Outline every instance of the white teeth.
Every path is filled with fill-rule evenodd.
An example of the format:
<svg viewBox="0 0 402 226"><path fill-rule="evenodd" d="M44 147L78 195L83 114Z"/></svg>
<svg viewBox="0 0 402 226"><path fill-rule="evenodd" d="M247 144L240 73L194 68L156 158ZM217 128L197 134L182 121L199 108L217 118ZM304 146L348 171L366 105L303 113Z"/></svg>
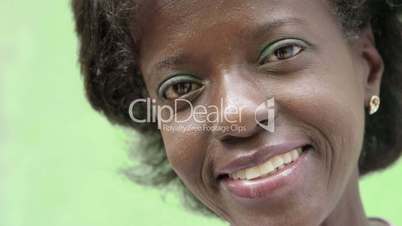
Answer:
<svg viewBox="0 0 402 226"><path fill-rule="evenodd" d="M245 180L249 180L257 178L266 175L283 168L288 164L292 163L293 162L299 158L302 152L302 148L297 148L287 153L273 157L264 163L257 166L246 169L240 170L230 175L231 178L236 179Z"/></svg>
<svg viewBox="0 0 402 226"><path fill-rule="evenodd" d="M247 178L246 174L246 170L242 170L238 171L230 176L233 178L236 179L245 179Z"/></svg>
<svg viewBox="0 0 402 226"><path fill-rule="evenodd" d="M243 179L246 178L246 171L245 170L241 170L241 172L240 170L238 175L239 179Z"/></svg>
<svg viewBox="0 0 402 226"><path fill-rule="evenodd" d="M293 161L297 159L302 151L301 148L297 148L299 149L296 149L290 152L292 160Z"/></svg>
<svg viewBox="0 0 402 226"><path fill-rule="evenodd" d="M251 179L258 177L260 174L260 172L259 167L254 167L252 168L246 169L246 179L250 180Z"/></svg>
<svg viewBox="0 0 402 226"><path fill-rule="evenodd" d="M273 157L272 161L271 159L273 166L274 164L274 168L277 168L284 164L283 160L281 156L275 156L276 157Z"/></svg>
<svg viewBox="0 0 402 226"><path fill-rule="evenodd" d="M283 155L283 159L285 164L287 164L291 162L292 161L292 157L290 153L287 153Z"/></svg>
<svg viewBox="0 0 402 226"><path fill-rule="evenodd" d="M260 166L261 173L264 175L270 173L275 170L275 169L271 162L269 161L261 165Z"/></svg>

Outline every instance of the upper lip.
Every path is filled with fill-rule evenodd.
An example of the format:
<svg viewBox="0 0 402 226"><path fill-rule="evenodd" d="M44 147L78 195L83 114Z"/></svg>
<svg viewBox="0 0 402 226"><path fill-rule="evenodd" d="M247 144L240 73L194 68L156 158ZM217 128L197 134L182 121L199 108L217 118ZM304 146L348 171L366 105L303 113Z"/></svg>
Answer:
<svg viewBox="0 0 402 226"><path fill-rule="evenodd" d="M266 145L253 151L243 154L229 161L221 166L217 166L215 174L215 177L218 178L223 175L229 175L238 171L241 170L259 165L265 162L274 156L286 153L297 148L302 147L310 144L305 141L294 141L292 142L283 143L272 145Z"/></svg>

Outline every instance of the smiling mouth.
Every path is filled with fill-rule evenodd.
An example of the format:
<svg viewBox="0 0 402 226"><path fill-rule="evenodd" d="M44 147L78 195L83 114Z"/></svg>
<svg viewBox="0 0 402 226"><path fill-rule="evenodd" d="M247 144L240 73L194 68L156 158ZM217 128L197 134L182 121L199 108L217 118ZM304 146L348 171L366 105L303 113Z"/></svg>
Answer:
<svg viewBox="0 0 402 226"><path fill-rule="evenodd" d="M276 190L287 187L290 188L299 186L297 184L300 178L304 177L305 173L305 164L309 164L307 160L309 159L308 155L314 148L310 145L306 145L288 151L282 154L278 154L272 157L260 164L246 168L240 169L232 173L224 175L220 178L223 186L232 194L236 197L241 198L245 198L248 200L258 200L261 198L268 198L282 193L275 193Z"/></svg>
<svg viewBox="0 0 402 226"><path fill-rule="evenodd" d="M293 149L283 154L279 154L270 158L266 161L258 165L243 169L237 171L229 174L223 174L218 177L218 180L234 180L251 181L276 175L287 168L292 166L304 153L313 149L312 145L304 145L304 146Z"/></svg>
<svg viewBox="0 0 402 226"><path fill-rule="evenodd" d="M230 179L241 180L251 180L272 175L278 172L287 166L295 162L302 154L305 150L301 147L299 147L290 151L286 153L275 156L269 159L265 162L256 166L240 170L231 174L227 175Z"/></svg>

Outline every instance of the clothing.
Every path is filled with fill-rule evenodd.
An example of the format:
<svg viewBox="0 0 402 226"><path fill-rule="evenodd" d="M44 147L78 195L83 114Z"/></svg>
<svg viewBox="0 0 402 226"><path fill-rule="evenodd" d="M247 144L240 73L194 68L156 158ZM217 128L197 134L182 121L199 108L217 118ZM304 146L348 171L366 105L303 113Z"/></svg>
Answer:
<svg viewBox="0 0 402 226"><path fill-rule="evenodd" d="M368 220L375 221L379 222L384 223L389 226L394 226L396 225L392 224L388 221L384 219L377 217L370 217L372 218L368 218L370 219Z"/></svg>

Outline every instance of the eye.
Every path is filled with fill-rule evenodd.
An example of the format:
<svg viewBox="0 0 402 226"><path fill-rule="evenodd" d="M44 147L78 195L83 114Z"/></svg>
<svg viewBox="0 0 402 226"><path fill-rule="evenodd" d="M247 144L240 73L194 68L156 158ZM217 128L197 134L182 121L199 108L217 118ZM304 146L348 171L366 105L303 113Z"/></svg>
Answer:
<svg viewBox="0 0 402 226"><path fill-rule="evenodd" d="M180 98L184 98L197 93L197 91L200 91L203 86L202 81L199 80L190 75L178 75L173 77L172 77L167 80L161 84L158 92L159 96L167 100L174 100Z"/></svg>
<svg viewBox="0 0 402 226"><path fill-rule="evenodd" d="M299 39L283 39L281 40L280 40L270 44L264 48L261 52L259 60L259 64L262 65L268 63L275 62L283 60L286 60L296 56L306 49L309 45L307 43Z"/></svg>

